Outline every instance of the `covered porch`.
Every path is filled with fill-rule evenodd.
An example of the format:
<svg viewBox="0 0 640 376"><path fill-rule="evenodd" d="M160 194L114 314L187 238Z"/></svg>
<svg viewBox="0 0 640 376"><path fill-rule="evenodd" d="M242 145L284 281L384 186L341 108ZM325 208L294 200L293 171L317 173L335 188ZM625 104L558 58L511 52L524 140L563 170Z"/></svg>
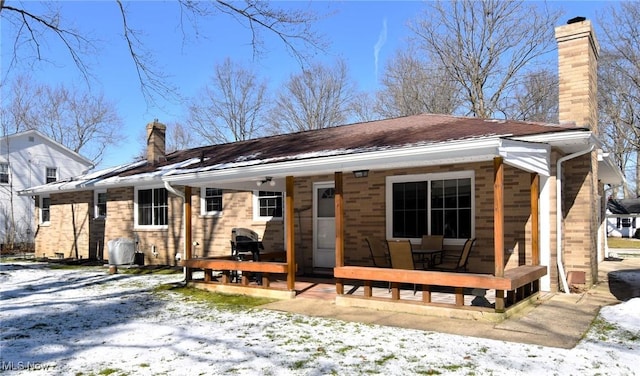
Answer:
<svg viewBox="0 0 640 376"><path fill-rule="evenodd" d="M327 282L334 285L336 305L361 306L393 311L406 311L427 314L445 314L451 317L485 317L504 318L516 311L523 305L536 299L540 290L540 279L547 274L547 266L540 265L539 234L539 214L540 172L548 176L548 148L532 147L518 150L526 153L516 153L516 145L511 144L502 146L500 156L493 155L493 259L494 267L493 273L469 273L395 269L345 264L345 234L344 186L343 171L333 171L335 189L335 265L332 278ZM283 178L285 195L284 214L285 252L275 252L259 261L237 261L226 257L204 258L192 258L188 248L182 265L186 268L188 281L192 285L218 292L262 296L284 299L294 299L307 291L296 260L294 185L296 176L287 175ZM530 171L531 254L527 256L528 263L505 269L504 218L504 172L505 156L512 165ZM186 244L191 244L190 223L185 223ZM190 218L190 201L185 199L185 217ZM238 271L243 277L235 280L229 276ZM248 278L252 273L261 275L259 280ZM194 272L202 270L202 277L194 277ZM438 163L443 161L437 158L429 163ZM218 278L212 278L214 271ZM414 284L418 291L414 293Z"/></svg>

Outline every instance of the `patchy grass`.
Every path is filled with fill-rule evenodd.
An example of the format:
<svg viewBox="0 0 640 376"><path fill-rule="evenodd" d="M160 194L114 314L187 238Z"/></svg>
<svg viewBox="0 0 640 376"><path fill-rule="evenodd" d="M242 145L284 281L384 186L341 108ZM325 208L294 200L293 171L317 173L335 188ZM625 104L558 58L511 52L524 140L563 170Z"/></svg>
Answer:
<svg viewBox="0 0 640 376"><path fill-rule="evenodd" d="M160 293L169 291L173 293L178 293L188 300L196 301L210 304L218 308L222 308L232 310L244 310L276 301L276 299L261 298L242 295L238 295L222 294L191 287L178 286L171 284L157 286L153 292Z"/></svg>
<svg viewBox="0 0 640 376"><path fill-rule="evenodd" d="M620 238L612 237L608 237L607 241L609 248L621 248L636 249L640 249L640 239Z"/></svg>
<svg viewBox="0 0 640 376"><path fill-rule="evenodd" d="M594 319L592 323L591 322L591 327L589 331L593 333L599 340L604 341L608 340L609 336L619 328L617 326L602 319L603 318L597 317L599 318Z"/></svg>
<svg viewBox="0 0 640 376"><path fill-rule="evenodd" d="M165 266L143 266L139 267L118 267L118 274L140 275L153 274L166 275L175 274L179 274L183 273L183 269L179 267Z"/></svg>

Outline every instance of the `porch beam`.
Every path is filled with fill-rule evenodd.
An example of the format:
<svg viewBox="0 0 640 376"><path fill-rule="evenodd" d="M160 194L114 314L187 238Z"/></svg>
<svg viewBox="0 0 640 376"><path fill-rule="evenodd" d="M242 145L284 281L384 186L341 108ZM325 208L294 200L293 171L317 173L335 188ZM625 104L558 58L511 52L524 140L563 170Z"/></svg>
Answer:
<svg viewBox="0 0 640 376"><path fill-rule="evenodd" d="M296 268L295 247L294 208L294 176L286 176L286 183L285 216L286 249L287 269L287 288L290 292L295 290L295 276Z"/></svg>
<svg viewBox="0 0 640 376"><path fill-rule="evenodd" d="M192 245L193 241L192 232L192 199L191 194L192 194L190 186L185 186L184 198L185 232L184 259L188 260L192 258ZM185 274L186 281L192 280L192 272L191 268L186 267L185 270Z"/></svg>
<svg viewBox="0 0 640 376"><path fill-rule="evenodd" d="M493 164L494 166L494 261L495 259L494 274L497 277L504 277L504 165L502 157L496 157Z"/></svg>
<svg viewBox="0 0 640 376"><path fill-rule="evenodd" d="M335 214L335 264L336 268L344 266L344 208L343 185L343 176L342 172L334 172L334 192ZM340 295L344 294L344 284L342 279L338 278L336 281L336 293Z"/></svg>
<svg viewBox="0 0 640 376"><path fill-rule="evenodd" d="M531 265L540 265L540 248L539 211L540 180L540 176L536 173L531 173L531 187L530 191L531 199L531 211L532 241L531 239L532 248Z"/></svg>

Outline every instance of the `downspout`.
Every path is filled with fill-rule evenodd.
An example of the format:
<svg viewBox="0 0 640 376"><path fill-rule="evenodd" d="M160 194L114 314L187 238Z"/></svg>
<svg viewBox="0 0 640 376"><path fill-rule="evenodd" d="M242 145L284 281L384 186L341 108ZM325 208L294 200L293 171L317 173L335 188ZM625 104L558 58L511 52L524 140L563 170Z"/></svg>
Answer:
<svg viewBox="0 0 640 376"><path fill-rule="evenodd" d="M565 294L570 294L570 293L564 268L562 261L562 220L563 216L562 209L562 163L568 160L581 156L590 152L595 148L592 144L589 148L563 157L557 160L556 179L556 241L557 251L556 255L557 265L563 290Z"/></svg>
<svg viewBox="0 0 640 376"><path fill-rule="evenodd" d="M181 192L174 187L170 185L169 181L164 181L164 186L166 190L181 198L184 204L185 197L184 193ZM183 267L184 281L187 282L187 266ZM185 254L185 250L183 250L182 254ZM185 244L185 247L190 246Z"/></svg>

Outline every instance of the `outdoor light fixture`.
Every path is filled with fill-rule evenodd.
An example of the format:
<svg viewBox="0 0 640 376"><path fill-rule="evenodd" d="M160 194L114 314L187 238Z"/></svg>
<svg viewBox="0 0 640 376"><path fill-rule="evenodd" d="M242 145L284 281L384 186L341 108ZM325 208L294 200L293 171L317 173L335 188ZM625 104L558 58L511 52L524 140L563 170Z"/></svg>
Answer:
<svg viewBox="0 0 640 376"><path fill-rule="evenodd" d="M369 171L367 170L357 170L352 172L355 178L360 178L367 177Z"/></svg>
<svg viewBox="0 0 640 376"><path fill-rule="evenodd" d="M276 184L275 180L274 182L272 177L268 177L267 175L264 180L260 181L257 181L256 184L259 187L266 183L267 183L272 187L276 185Z"/></svg>

